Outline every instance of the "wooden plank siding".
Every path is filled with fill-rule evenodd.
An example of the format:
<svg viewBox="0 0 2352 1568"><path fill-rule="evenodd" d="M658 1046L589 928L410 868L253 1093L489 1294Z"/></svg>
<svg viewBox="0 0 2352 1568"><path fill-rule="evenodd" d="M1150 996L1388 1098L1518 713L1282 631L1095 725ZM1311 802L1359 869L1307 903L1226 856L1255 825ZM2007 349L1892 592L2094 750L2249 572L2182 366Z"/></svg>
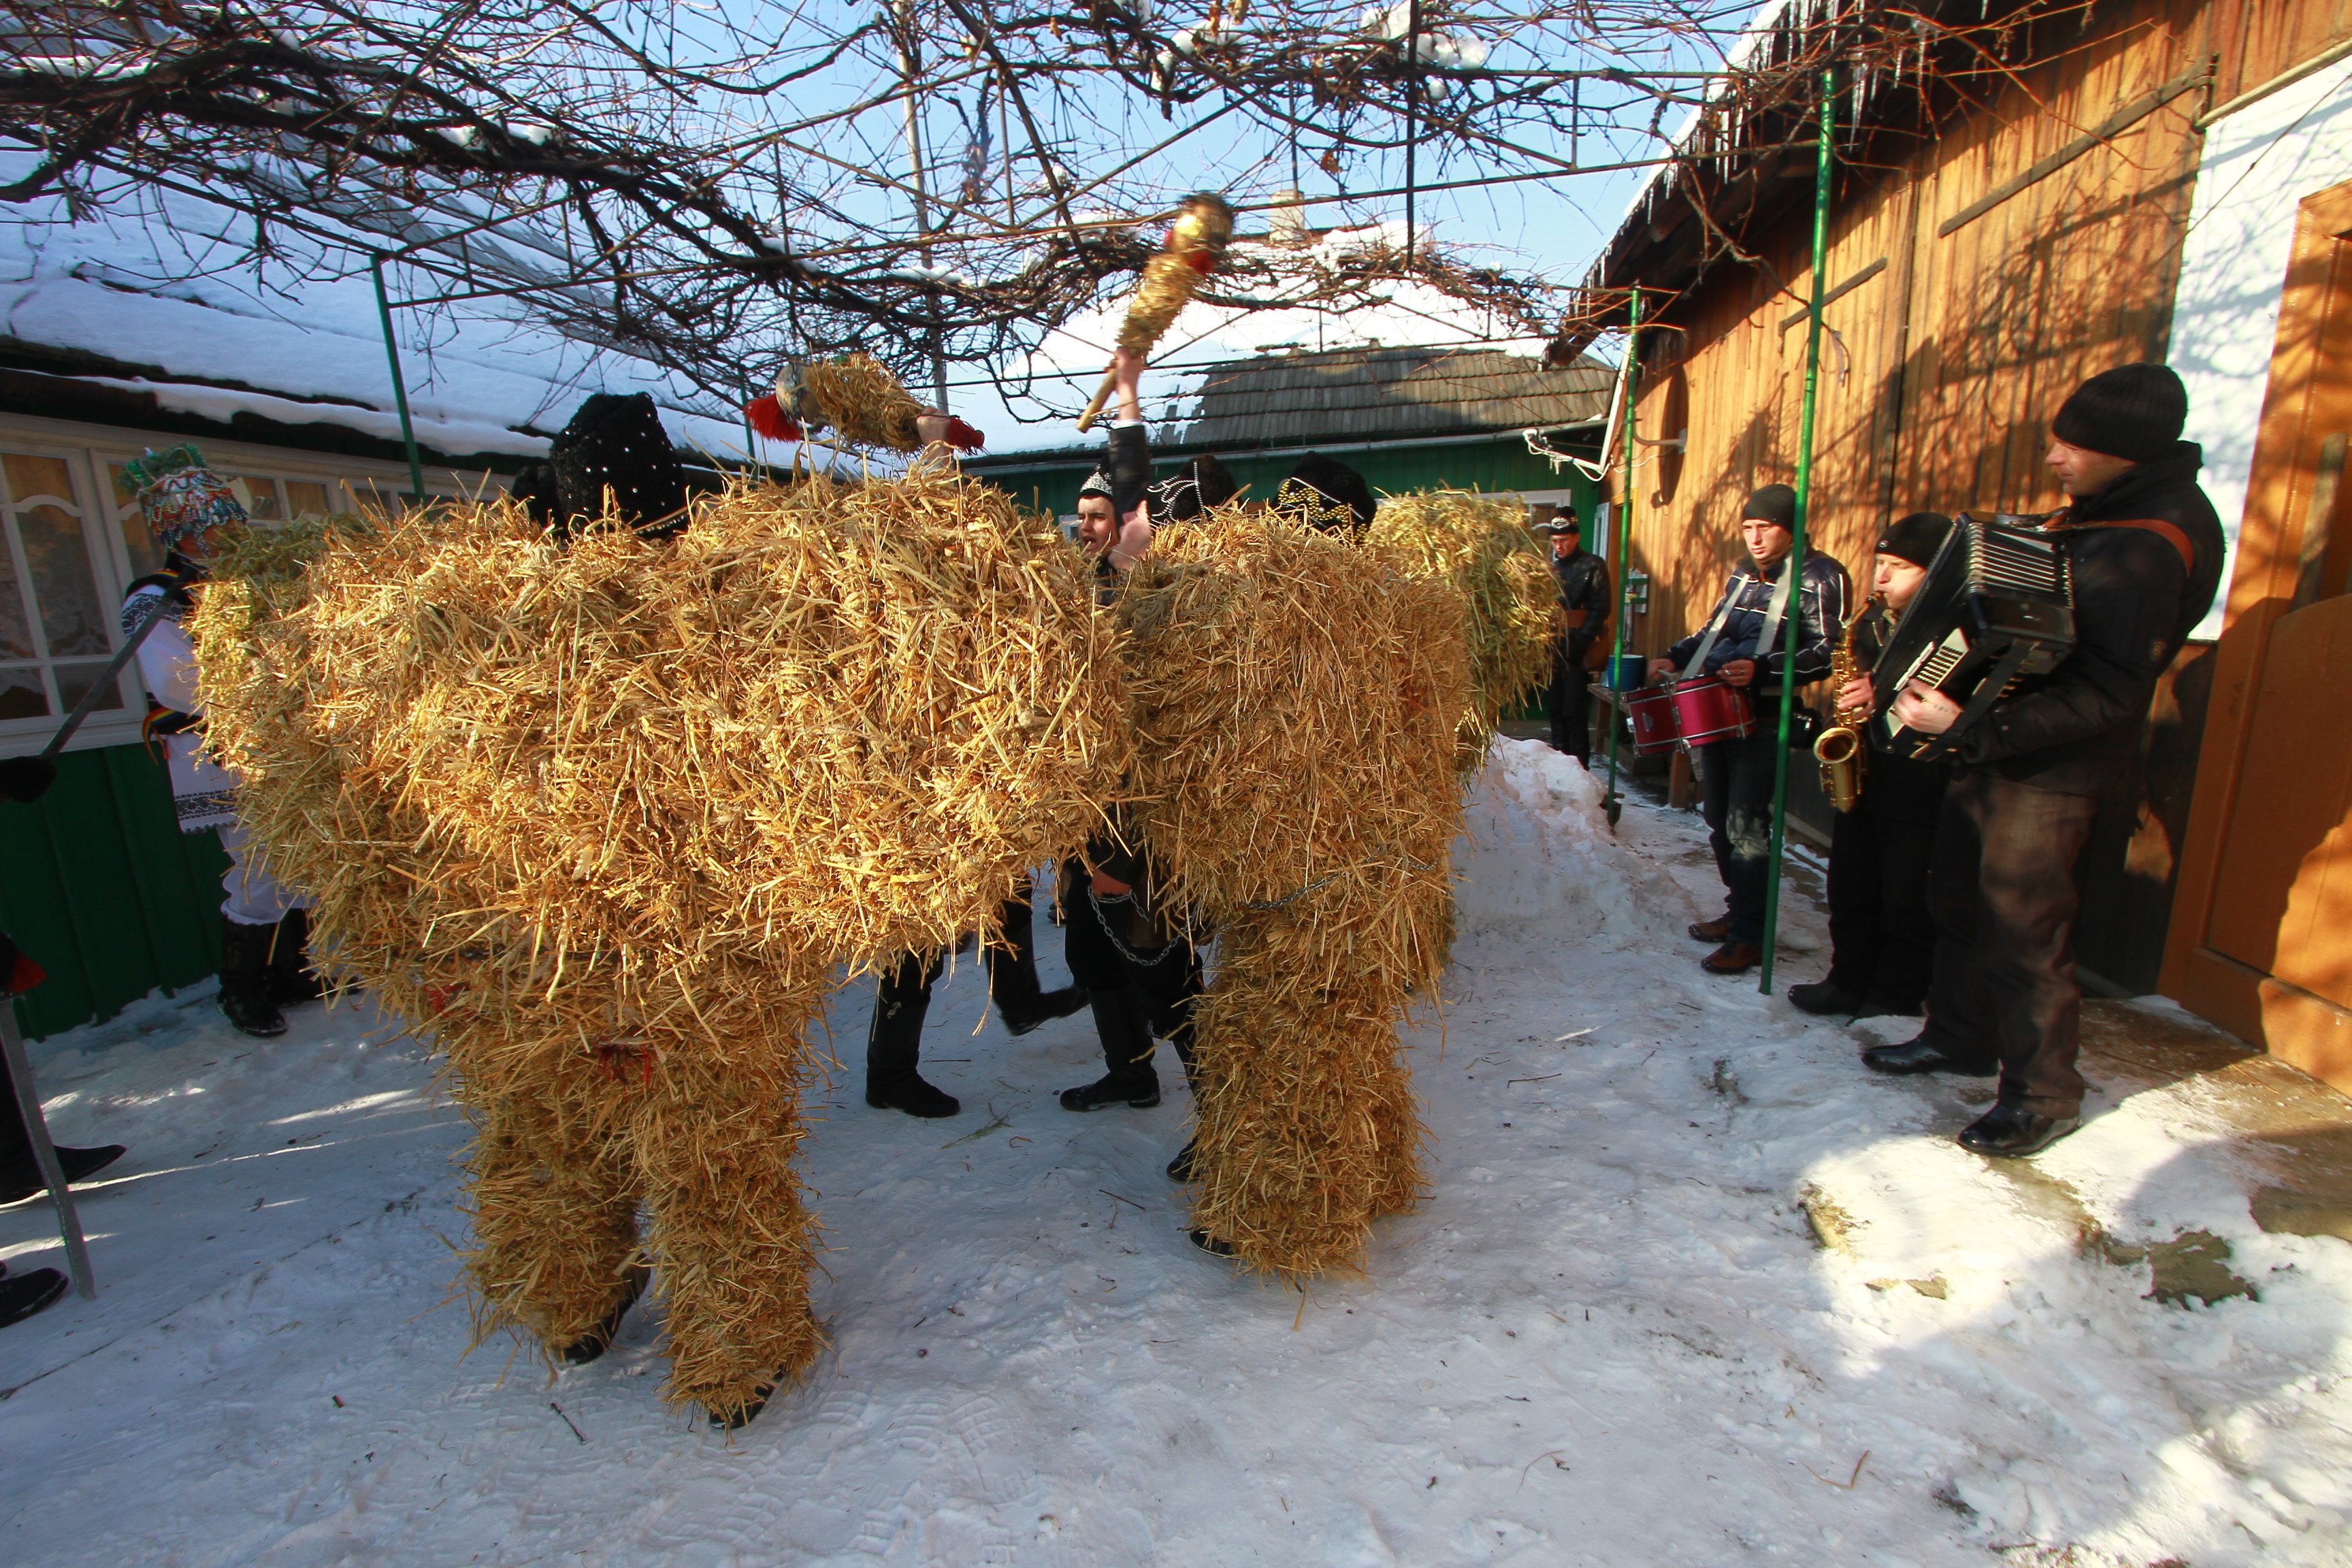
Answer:
<svg viewBox="0 0 2352 1568"><path fill-rule="evenodd" d="M1819 544L1860 574L1885 522L1912 510L2046 510L2061 500L2042 463L2050 413L2083 377L2119 362L2162 358L2196 166L2203 90L2183 94L1945 237L1938 226L2115 111L2210 57L2216 23L2272 26L2224 9L2142 4L2103 14L2101 31L2017 79L1987 109L1962 116L1878 167L1850 162L1837 184L1825 272L1832 289L1877 266L1877 272L1828 306L1818 402L1811 528ZM1721 268L1672 308L1644 360L1639 425L1645 439L1685 434L1684 454L1644 447L1636 468L1635 560L1654 574L1653 612L1643 629L1645 652L1661 650L1704 614L1738 556L1737 510L1750 489L1795 478L1806 341L1802 322L1784 328L1811 293L1809 210L1790 210L1757 251L1762 266ZM1886 159L1884 149L1864 145L1862 159Z"/></svg>

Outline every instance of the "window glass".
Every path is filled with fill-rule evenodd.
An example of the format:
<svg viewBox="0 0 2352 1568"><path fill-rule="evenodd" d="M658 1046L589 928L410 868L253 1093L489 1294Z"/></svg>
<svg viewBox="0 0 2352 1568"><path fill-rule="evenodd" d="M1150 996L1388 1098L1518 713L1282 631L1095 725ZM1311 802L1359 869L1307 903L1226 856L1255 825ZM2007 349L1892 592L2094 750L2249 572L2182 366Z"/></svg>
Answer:
<svg viewBox="0 0 2352 1568"><path fill-rule="evenodd" d="M111 642L100 608L91 560L79 518L52 504L16 508L15 518L30 574L34 605L49 657L110 654Z"/></svg>
<svg viewBox="0 0 2352 1568"><path fill-rule="evenodd" d="M0 658L28 658L35 656L28 612L5 536L0 536Z"/></svg>
<svg viewBox="0 0 2352 1568"><path fill-rule="evenodd" d="M122 538L133 579L161 572L163 567L162 552L147 526L145 519L125 479L122 464L110 464L108 471L117 501Z"/></svg>
<svg viewBox="0 0 2352 1568"><path fill-rule="evenodd" d="M53 668L59 689L59 700L65 710L69 712L78 705L104 670L106 660L92 660L84 662L60 663ZM119 678L93 707L93 712L118 711L122 709L121 682Z"/></svg>
<svg viewBox="0 0 2352 1568"><path fill-rule="evenodd" d="M26 666L15 667L0 666L0 721L43 717L50 711L37 667Z"/></svg>
<svg viewBox="0 0 2352 1568"><path fill-rule="evenodd" d="M308 516L327 516L330 512L327 486L322 483L288 479L284 484L289 516L297 520Z"/></svg>
<svg viewBox="0 0 2352 1568"><path fill-rule="evenodd" d="M0 667L0 719L30 719L62 711L91 689L113 649L112 616L101 598L100 577L68 459L26 452L0 452L0 514L5 514L5 537L0 543L0 658L10 661ZM118 711L124 704L118 681L102 704Z"/></svg>
<svg viewBox="0 0 2352 1568"><path fill-rule="evenodd" d="M288 517L279 501L277 480L271 478L250 474L226 476L233 484L242 479L245 489L240 500L254 521L263 523L283 522Z"/></svg>
<svg viewBox="0 0 2352 1568"><path fill-rule="evenodd" d="M18 453L0 454L0 467L4 465L11 500L20 506L40 500L50 500L73 508L74 500L70 470L65 459L54 457Z"/></svg>

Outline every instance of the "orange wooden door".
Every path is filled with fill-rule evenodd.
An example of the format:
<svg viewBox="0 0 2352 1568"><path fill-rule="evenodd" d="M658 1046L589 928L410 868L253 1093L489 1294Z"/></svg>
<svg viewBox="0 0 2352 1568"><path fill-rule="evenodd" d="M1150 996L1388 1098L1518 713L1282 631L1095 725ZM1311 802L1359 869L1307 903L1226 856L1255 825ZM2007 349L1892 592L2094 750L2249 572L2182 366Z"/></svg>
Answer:
<svg viewBox="0 0 2352 1568"><path fill-rule="evenodd" d="M2290 265L2216 673L2168 952L2164 989L2192 1009L2341 1087L2352 1090L2352 527L2343 521L2352 437L2352 184L2305 199Z"/></svg>

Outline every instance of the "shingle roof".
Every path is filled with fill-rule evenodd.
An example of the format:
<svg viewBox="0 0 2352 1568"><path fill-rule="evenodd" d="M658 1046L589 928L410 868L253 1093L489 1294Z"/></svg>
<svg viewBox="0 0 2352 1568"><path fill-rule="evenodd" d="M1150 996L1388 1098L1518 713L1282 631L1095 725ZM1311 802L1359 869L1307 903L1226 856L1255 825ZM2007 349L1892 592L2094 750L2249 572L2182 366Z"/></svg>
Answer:
<svg viewBox="0 0 2352 1568"><path fill-rule="evenodd" d="M1406 347L1268 355L1221 363L1208 370L1201 388L1198 416L1181 431L1183 445L1225 450L1292 447L1335 440L1445 436L1571 425L1605 418L1614 370L1589 358L1559 371L1545 370L1538 359L1494 350Z"/></svg>

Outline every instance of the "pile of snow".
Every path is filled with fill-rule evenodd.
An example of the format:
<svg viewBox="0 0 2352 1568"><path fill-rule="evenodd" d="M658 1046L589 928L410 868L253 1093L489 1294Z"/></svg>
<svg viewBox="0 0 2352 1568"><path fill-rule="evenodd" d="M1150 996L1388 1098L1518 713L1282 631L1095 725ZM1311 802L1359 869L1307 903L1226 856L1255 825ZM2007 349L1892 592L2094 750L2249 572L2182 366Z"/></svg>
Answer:
<svg viewBox="0 0 2352 1568"><path fill-rule="evenodd" d="M1603 814L1603 778L1540 742L1496 737L1486 763L1465 794L1464 828L1453 852L1457 890L1457 930L1462 940L1495 935L1599 945L1614 951L1665 937L1691 917L1680 887L1664 870L1615 835Z"/></svg>
<svg viewBox="0 0 2352 1568"><path fill-rule="evenodd" d="M1696 966L1703 948L1671 927L1720 896L1696 818L1631 802L1612 838L1575 766L1505 742L1475 788L1461 900L1477 934L1458 946L1444 1016L1408 1038L1432 1142L1428 1202L1376 1227L1366 1276L1288 1290L1238 1279L1185 1242L1186 1198L1160 1171L1183 1140L1190 1103L1163 1052L1160 1108L1070 1115L1055 1095L1101 1070L1084 1015L1011 1040L989 1015L979 964L942 981L923 1045L927 1073L966 1108L942 1123L866 1109L855 1067L812 1089L804 1167L830 1247L815 1289L831 1352L732 1440L656 1403L657 1308L635 1311L606 1358L552 1379L499 1340L467 1357L465 1311L446 1294L467 1229L456 1173L463 1121L433 1095L429 1058L363 1014L302 1009L284 1039L246 1040L194 996L44 1042L37 1056L59 1136L132 1146L83 1199L103 1292L0 1331L0 1545L10 1563L1041 1563L1622 1564L1763 1562L1932 1565L2336 1564L2352 1558L2352 1244L2262 1232L2249 1214L2249 1175L2200 1083L2100 1089L2085 1130L2029 1166L1974 1161L1950 1141L1990 1093L1984 1081L1884 1081L1860 1068L1853 1036ZM0 1256L18 1269L58 1261L47 1211L0 1210ZM854 1065L872 993L861 984L835 1001L835 1042ZM1821 912L1800 896L1785 912L1800 942L1820 943ZM1782 984L1819 973L1791 956Z"/></svg>

